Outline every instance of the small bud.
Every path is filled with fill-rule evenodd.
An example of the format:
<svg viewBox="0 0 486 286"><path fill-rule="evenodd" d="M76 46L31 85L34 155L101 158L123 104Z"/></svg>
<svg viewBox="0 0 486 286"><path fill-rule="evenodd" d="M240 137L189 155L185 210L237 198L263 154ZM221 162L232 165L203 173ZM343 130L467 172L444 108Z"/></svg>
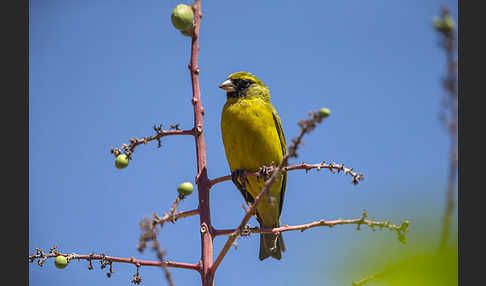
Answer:
<svg viewBox="0 0 486 286"><path fill-rule="evenodd" d="M192 183L188 182L184 182L178 186L177 190L180 196L185 197L183 196L187 196L191 194L194 188Z"/></svg>
<svg viewBox="0 0 486 286"><path fill-rule="evenodd" d="M399 232L398 235L398 239L402 244L406 244L407 241L405 235L403 233Z"/></svg>
<svg viewBox="0 0 486 286"><path fill-rule="evenodd" d="M121 169L126 168L128 166L129 162L129 160L126 154L121 154L116 157L116 159L115 164L116 168Z"/></svg>
<svg viewBox="0 0 486 286"><path fill-rule="evenodd" d="M401 224L400 229L400 231L407 232L408 230L409 225L409 221L407 221L409 220L405 221Z"/></svg>
<svg viewBox="0 0 486 286"><path fill-rule="evenodd" d="M450 15L446 15L443 20L443 22L444 28L451 31L452 30L455 28L455 23L453 19Z"/></svg>
<svg viewBox="0 0 486 286"><path fill-rule="evenodd" d="M327 108L323 108L319 110L318 114L321 118L325 118L329 116L330 116L331 113L329 109Z"/></svg>
<svg viewBox="0 0 486 286"><path fill-rule="evenodd" d="M192 8L189 6L184 4L180 4L176 6L171 15L171 19L173 26L177 29L181 31L183 31L187 30L192 27L194 19L194 14Z"/></svg>
<svg viewBox="0 0 486 286"><path fill-rule="evenodd" d="M436 15L433 20L433 25L437 30L441 30L443 27L443 22L440 18L439 19Z"/></svg>
<svg viewBox="0 0 486 286"><path fill-rule="evenodd" d="M442 18L436 17L434 17L433 21L433 25L436 30L443 32L451 32L455 27L455 23L453 19L450 15L446 15Z"/></svg>
<svg viewBox="0 0 486 286"><path fill-rule="evenodd" d="M60 269L62 269L66 267L68 263L67 258L64 256L60 255L56 257L55 262L55 266Z"/></svg>

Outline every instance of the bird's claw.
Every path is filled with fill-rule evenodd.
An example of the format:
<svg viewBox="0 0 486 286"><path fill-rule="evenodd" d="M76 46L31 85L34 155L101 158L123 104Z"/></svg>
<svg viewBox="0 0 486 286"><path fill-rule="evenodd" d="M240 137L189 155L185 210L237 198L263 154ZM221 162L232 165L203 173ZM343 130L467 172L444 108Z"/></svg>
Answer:
<svg viewBox="0 0 486 286"><path fill-rule="evenodd" d="M251 232L250 233L250 229L249 225L246 225L240 228L240 236L249 236Z"/></svg>
<svg viewBox="0 0 486 286"><path fill-rule="evenodd" d="M263 178L265 181L269 179L271 174L271 172L270 171L274 168L272 167L262 166L258 169L258 173L257 177L259 178Z"/></svg>

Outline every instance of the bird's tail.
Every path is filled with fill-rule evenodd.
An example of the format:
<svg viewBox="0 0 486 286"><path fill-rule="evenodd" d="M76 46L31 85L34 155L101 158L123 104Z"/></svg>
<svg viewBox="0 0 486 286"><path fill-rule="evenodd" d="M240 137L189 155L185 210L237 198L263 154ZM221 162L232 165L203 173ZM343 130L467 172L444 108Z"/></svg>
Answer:
<svg viewBox="0 0 486 286"><path fill-rule="evenodd" d="M270 256L280 261L282 255L280 254L286 250L282 235L283 234L274 235L276 234L260 234L260 248L259 259L264 260Z"/></svg>

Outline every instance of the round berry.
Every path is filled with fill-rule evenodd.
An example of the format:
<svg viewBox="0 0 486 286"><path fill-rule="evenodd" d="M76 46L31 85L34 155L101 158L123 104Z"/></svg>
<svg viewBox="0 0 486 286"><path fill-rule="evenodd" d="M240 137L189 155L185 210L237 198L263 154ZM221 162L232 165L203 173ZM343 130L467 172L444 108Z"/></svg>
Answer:
<svg viewBox="0 0 486 286"><path fill-rule="evenodd" d="M177 190L180 196L187 196L191 194L194 188L193 184L189 182L184 182L178 186Z"/></svg>
<svg viewBox="0 0 486 286"><path fill-rule="evenodd" d="M320 109L318 113L321 118L325 118L329 116L330 116L331 113L329 109L327 108L324 108Z"/></svg>
<svg viewBox="0 0 486 286"><path fill-rule="evenodd" d="M62 269L66 267L68 263L67 258L64 256L60 255L56 257L55 262L55 266L60 269Z"/></svg>
<svg viewBox="0 0 486 286"><path fill-rule="evenodd" d="M190 6L183 4L178 4L174 9L171 15L171 21L175 28L181 31L188 30L193 24L194 18L194 14L192 9Z"/></svg>
<svg viewBox="0 0 486 286"><path fill-rule="evenodd" d="M129 160L126 154L121 154L116 157L116 159L115 164L116 168L121 169L126 168L128 166L129 162Z"/></svg>

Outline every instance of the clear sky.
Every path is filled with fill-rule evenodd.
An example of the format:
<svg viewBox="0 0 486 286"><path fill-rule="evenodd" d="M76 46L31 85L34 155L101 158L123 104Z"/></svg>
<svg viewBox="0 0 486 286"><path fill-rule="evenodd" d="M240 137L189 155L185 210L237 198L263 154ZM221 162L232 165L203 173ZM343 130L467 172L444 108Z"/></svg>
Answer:
<svg viewBox="0 0 486 286"><path fill-rule="evenodd" d="M253 72L269 86L273 103L280 115L288 143L298 133L297 121L305 117L309 111L324 107L331 108L332 116L306 138L297 162L336 161L365 174L365 180L357 186L352 185L350 177L322 171L294 171L289 175L281 223L292 225L320 219L357 218L365 208L373 218L399 223L404 220L411 220L410 245L414 240L414 232L423 229L438 231L443 208L448 148L448 138L438 119L443 90L440 82L445 70L445 58L431 23L441 4L448 4L457 20L457 1L384 1L257 1L202 1L203 16L200 37L200 80L202 100L206 113L204 118L209 177L213 178L229 174L220 132L220 115L226 94L217 87L233 71ZM193 180L196 174L194 139L178 136L163 138L163 148L158 149L155 143L137 148L129 168L116 170L110 148L120 146L132 137L151 136L153 124L179 124L184 130L192 127L193 119L189 70L190 38L182 36L170 23L170 12L181 1L73 0L30 0L29 61L29 123L30 127L29 162L29 247L47 250L56 243L61 251L88 254L93 252L116 256L157 260L150 248L141 255L136 249L139 235L139 221L155 212L162 214L169 209L179 183ZM322 228L284 234L287 250L281 260L258 261L259 236L239 239L237 250L231 249L216 274L215 285L334 285L337 279L333 275L336 264L357 249L366 248L366 239L396 242L395 247L404 248L389 231L355 231L353 226L341 226L332 229ZM114 276L108 279L96 261L94 270L88 271L86 261L70 263L64 271L55 268L52 260L42 268L34 264L29 267L30 285L128 285L135 271L134 265L114 264ZM196 263L200 256L199 218L191 217L166 226L160 234L161 245L170 260ZM242 197L230 181L214 186L211 192L212 221L217 228L235 227L243 217ZM171 269L175 285L200 285L200 276L194 271ZM142 285L166 285L160 268L141 268ZM180 210L194 209L198 204L195 193L182 202ZM215 238L215 255L219 252L226 239Z"/></svg>

